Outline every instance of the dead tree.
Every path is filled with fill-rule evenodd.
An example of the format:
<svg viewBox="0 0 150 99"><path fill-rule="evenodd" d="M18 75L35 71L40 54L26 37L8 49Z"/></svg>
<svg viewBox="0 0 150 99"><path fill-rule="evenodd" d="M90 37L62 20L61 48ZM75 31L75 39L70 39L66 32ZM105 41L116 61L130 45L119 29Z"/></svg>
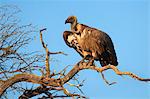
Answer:
<svg viewBox="0 0 150 99"><path fill-rule="evenodd" d="M137 80L146 82L150 80L150 79L147 79L141 78L134 74L130 72L123 72L119 70L116 66L110 65L102 67L95 66L89 66L86 62L80 63L81 62L76 63L72 69L67 72L66 71L66 70L68 66L64 68L64 69L57 73L51 71L50 60L50 56L53 54L62 54L67 55L60 51L58 52L51 52L43 41L42 32L47 29L41 29L40 32L40 40L43 47L45 51L45 56L40 55L36 53L36 54L21 52L20 49L24 47L27 43L28 44L31 39L30 37L31 37L30 33L33 32L31 29L28 29L33 25L18 26L18 21L14 20L13 19L12 24L9 23L12 17L14 19L13 17L16 12L16 10L14 13L8 14L1 14L0 18L4 20L3 23L0 23L0 34L1 32L0 39L0 66L0 79L0 97L2 97L6 91L10 88L11 88L15 89L21 87L16 85L17 84L21 82L25 82L29 83L38 84L39 86L29 89L24 89L20 96L18 97L21 99L27 99L44 93L45 95L40 98L52 98L50 99L61 97L79 97L86 98L86 97L76 93L71 93L63 86L67 84L74 87L78 88L81 93L82 93L82 91L79 87L83 86L84 81L79 82L75 76L76 75L82 70L86 70L88 69L93 70L100 73L109 69L113 70L117 75L126 75ZM37 69L31 69L33 68L43 68L40 70L41 74L41 75L34 74L33 71ZM38 63L45 61L45 63L44 68L39 66ZM69 81L74 80L78 82L78 84L71 84ZM61 91L65 94L59 95L61 94L55 94L60 91ZM3 12L8 12L8 6L7 9L3 8L0 9L7 10ZM102 75L105 82L109 84L107 80L105 79L103 75ZM9 60L9 64L7 64L8 62ZM8 22L9 24L6 23Z"/></svg>
<svg viewBox="0 0 150 99"><path fill-rule="evenodd" d="M37 66L37 65L39 61L43 61L43 57L42 53L40 54L35 53L37 52L32 52L26 51L27 47L28 44L32 41L33 37L33 33L35 33L35 30L33 25L31 24L24 25L20 24L20 21L22 20L19 20L18 15L21 11L17 6L9 5L1 5L0 8L0 82L1 82L8 79L14 75L20 73L24 73L24 72L28 73L32 73L34 71L33 68L33 67ZM15 91L15 90L19 91L23 90L21 84L14 84L14 85L10 87L7 91Z"/></svg>

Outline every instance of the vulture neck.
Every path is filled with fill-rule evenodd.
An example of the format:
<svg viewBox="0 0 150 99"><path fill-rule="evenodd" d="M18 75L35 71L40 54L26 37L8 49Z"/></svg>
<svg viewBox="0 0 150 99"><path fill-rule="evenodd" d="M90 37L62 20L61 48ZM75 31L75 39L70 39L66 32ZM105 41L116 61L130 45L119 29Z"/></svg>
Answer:
<svg viewBox="0 0 150 99"><path fill-rule="evenodd" d="M75 31L76 29L77 24L77 20L75 20L71 25L71 31Z"/></svg>

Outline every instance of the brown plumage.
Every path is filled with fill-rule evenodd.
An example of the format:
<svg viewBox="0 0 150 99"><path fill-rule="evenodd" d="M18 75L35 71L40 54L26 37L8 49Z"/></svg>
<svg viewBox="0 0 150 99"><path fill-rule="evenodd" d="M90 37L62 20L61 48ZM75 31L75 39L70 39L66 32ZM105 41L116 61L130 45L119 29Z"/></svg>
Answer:
<svg viewBox="0 0 150 99"><path fill-rule="evenodd" d="M83 24L79 24L77 21L77 18L74 16L70 16L70 18L69 16L65 22L66 23L70 23L71 25L71 32L69 32L73 34L76 39L76 42L78 42L78 45L82 51L83 52L80 52L80 54L82 54L83 57L90 56L95 60L100 61L100 64L103 66L109 65L109 64L117 66L118 64L116 54L114 48L114 46L111 39L107 34L102 31L99 30L95 28L93 28ZM77 50L78 54L79 52Z"/></svg>
<svg viewBox="0 0 150 99"><path fill-rule="evenodd" d="M87 53L86 55L87 52L81 49L81 48L77 40L78 37L79 36L70 31L64 31L63 33L63 37L66 44L70 47L75 49L80 55L80 56L84 58L85 56L85 59L90 60L87 58L86 57ZM90 55L90 53L87 54Z"/></svg>
<svg viewBox="0 0 150 99"><path fill-rule="evenodd" d="M83 57L84 57L82 53L82 50L79 45L77 41L77 39L75 35L74 36L73 32L69 31L64 31L63 33L63 37L65 42L69 47L73 48Z"/></svg>

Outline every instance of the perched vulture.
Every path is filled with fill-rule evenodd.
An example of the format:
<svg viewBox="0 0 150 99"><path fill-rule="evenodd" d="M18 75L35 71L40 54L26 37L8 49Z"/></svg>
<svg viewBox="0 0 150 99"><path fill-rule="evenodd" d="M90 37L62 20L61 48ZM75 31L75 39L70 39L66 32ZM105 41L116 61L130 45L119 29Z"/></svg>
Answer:
<svg viewBox="0 0 150 99"><path fill-rule="evenodd" d="M112 41L110 37L104 32L95 28L90 27L86 25L78 23L77 20L78 19L74 16L69 16L65 22L65 24L68 23L72 24L71 25L71 30L69 33L67 30L67 33L68 33L66 37L69 38L69 36L73 38L74 36L75 42L77 42L78 47L77 48L75 44L72 44L75 46L72 48L76 49L76 50L81 56L85 58L90 56L91 58L89 59L93 60L100 61L101 66L112 65L116 66L118 65L116 53L114 49L114 46ZM74 40L65 39L64 37L64 39L67 44L67 45L71 47L72 42L69 41L72 41L74 42ZM64 32L65 36L67 34L65 34L66 32ZM80 50L80 51L77 50L81 49Z"/></svg>

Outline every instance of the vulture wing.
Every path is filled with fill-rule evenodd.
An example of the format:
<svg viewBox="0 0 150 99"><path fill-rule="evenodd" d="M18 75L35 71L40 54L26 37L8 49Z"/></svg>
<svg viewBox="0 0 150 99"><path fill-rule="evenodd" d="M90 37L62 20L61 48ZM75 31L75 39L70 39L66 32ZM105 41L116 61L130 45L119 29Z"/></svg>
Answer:
<svg viewBox="0 0 150 99"><path fill-rule="evenodd" d="M118 64L116 54L115 52L113 43L110 37L105 33L104 32L94 28L92 28L88 26L82 24L78 24L76 28L77 28L76 30L81 34L80 38L78 38L78 42L80 46L82 49L83 50L91 52L93 57L94 57L95 60L99 60L102 66L105 66L110 64L113 65L117 66Z"/></svg>
<svg viewBox="0 0 150 99"><path fill-rule="evenodd" d="M82 50L79 45L77 41L76 36L72 33L74 32L68 31L64 31L63 36L65 42L69 47L73 48L79 53L81 57L83 57L83 53Z"/></svg>
<svg viewBox="0 0 150 99"><path fill-rule="evenodd" d="M68 31L64 31L63 36L63 38L65 42L69 47L73 47L73 44L71 43L74 39L72 32Z"/></svg>

